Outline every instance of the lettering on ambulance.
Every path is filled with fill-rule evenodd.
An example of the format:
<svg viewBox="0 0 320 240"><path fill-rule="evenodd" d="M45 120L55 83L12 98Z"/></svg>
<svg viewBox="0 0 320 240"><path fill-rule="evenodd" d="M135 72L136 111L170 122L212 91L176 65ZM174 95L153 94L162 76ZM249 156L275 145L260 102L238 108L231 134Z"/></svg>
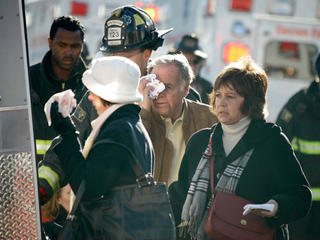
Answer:
<svg viewBox="0 0 320 240"><path fill-rule="evenodd" d="M287 27L279 24L279 25L276 26L276 33L282 35L287 35L303 37L308 37L309 34L307 29L295 28Z"/></svg>
<svg viewBox="0 0 320 240"><path fill-rule="evenodd" d="M311 31L311 35L313 38L317 38L320 39L320 29L315 29L314 27Z"/></svg>

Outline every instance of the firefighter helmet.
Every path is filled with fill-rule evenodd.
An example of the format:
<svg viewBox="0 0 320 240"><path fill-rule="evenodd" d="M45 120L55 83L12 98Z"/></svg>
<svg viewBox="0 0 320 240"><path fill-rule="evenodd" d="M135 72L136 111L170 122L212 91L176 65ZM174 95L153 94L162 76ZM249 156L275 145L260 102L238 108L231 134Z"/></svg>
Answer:
<svg viewBox="0 0 320 240"><path fill-rule="evenodd" d="M155 50L162 45L164 40L162 36L173 30L172 29L162 30L157 30L151 18L143 9L128 5L113 10L108 18L105 23L105 29L104 36L102 40L102 45L100 50L104 52L121 52L130 50L138 48L143 46L149 49Z"/></svg>

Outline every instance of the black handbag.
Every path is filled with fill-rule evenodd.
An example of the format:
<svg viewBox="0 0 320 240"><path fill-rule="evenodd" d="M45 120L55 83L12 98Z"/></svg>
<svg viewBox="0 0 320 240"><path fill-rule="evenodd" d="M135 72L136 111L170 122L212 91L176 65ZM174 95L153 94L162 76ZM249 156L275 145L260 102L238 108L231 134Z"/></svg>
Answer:
<svg viewBox="0 0 320 240"><path fill-rule="evenodd" d="M151 174L145 174L132 151L125 146L120 144L129 151L131 156L130 163L137 177L136 184L122 186L113 188L109 196L102 196L97 199L88 201L80 202L82 196L85 188L85 180L82 181L76 195L76 199L71 212L67 218L66 224L58 240L70 240L74 239L79 240L83 239L88 240L92 239L99 240L121 240L126 239L149 240L172 240L176 239L175 225L174 221L173 214L165 184L163 183L155 182ZM108 143L114 143L106 138L103 142ZM130 123L134 138L137 138ZM138 143L137 139L133 139L136 145Z"/></svg>

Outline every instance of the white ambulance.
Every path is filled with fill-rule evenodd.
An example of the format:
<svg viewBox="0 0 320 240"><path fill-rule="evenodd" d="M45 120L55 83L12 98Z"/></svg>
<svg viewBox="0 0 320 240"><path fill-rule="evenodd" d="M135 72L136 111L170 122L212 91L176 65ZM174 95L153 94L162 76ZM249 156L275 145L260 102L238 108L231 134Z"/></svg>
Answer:
<svg viewBox="0 0 320 240"><path fill-rule="evenodd" d="M319 14L320 0L215 0L217 1L208 0L208 2L214 2L215 6L213 9L211 24L207 24L205 28L205 35L202 32L201 39L209 56L206 70L212 75L216 77L217 75L227 63L237 60L242 55L251 55L266 71L269 77L268 102L268 109L269 113L268 120L275 121L279 112L288 99L296 92L303 87L307 87L314 77L313 64L314 59L320 47L320 23Z"/></svg>

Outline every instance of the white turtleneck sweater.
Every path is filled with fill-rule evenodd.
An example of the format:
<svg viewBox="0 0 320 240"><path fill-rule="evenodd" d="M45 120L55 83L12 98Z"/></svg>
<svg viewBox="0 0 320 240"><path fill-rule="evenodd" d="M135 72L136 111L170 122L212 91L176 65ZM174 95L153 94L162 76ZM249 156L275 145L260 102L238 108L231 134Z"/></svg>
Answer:
<svg viewBox="0 0 320 240"><path fill-rule="evenodd" d="M221 124L223 132L222 138L223 142L224 149L227 157L234 147L245 133L251 121L252 120L248 117L244 117L238 122L234 124L230 125Z"/></svg>

